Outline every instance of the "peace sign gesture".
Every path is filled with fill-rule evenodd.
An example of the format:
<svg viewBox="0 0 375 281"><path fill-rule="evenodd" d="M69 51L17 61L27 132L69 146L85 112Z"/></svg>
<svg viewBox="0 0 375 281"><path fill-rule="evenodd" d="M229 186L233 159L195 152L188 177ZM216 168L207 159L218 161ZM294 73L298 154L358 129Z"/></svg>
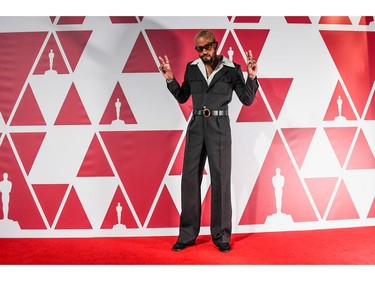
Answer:
<svg viewBox="0 0 375 281"><path fill-rule="evenodd" d="M249 52L245 52L246 56L247 64L247 72L249 77L253 80L257 75L258 70L257 63L257 62L253 57L251 50L247 51Z"/></svg>
<svg viewBox="0 0 375 281"><path fill-rule="evenodd" d="M174 77L169 61L168 57L165 54L164 59L160 56L158 57L160 62L159 70L160 70L164 77L168 80L172 80Z"/></svg>

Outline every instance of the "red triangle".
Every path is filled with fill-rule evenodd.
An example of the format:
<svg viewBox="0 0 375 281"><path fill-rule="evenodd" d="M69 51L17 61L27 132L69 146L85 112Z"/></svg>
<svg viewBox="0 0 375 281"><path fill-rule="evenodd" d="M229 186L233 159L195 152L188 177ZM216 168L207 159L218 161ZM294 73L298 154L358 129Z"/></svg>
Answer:
<svg viewBox="0 0 375 281"><path fill-rule="evenodd" d="M243 105L236 121L237 122L269 122L273 121L268 110L264 102L264 101L258 91L253 103L251 106L247 106Z"/></svg>
<svg viewBox="0 0 375 281"><path fill-rule="evenodd" d="M266 29L262 30L258 29L236 29L235 32L241 44L243 50L246 51L251 50L253 55L256 60L258 60L270 30ZM246 62L245 59L243 57L243 62L247 63Z"/></svg>
<svg viewBox="0 0 375 281"><path fill-rule="evenodd" d="M118 221L116 208L119 202L122 207L121 218L121 224L123 224L128 228L138 228L137 224L128 205L126 200L125 199L124 195L119 187L118 187L113 198L102 224L101 229L112 229L114 225L115 225L119 222Z"/></svg>
<svg viewBox="0 0 375 281"><path fill-rule="evenodd" d="M52 67L53 70L57 71L58 74L69 74L69 72L67 68L63 58L59 47L53 34L55 33L51 33L51 35L46 45L33 74L45 74L46 71L50 69L50 62L49 55L51 51L52 50L54 54L53 60Z"/></svg>
<svg viewBox="0 0 375 281"><path fill-rule="evenodd" d="M18 222L21 229L46 229L46 226L43 221L30 191L29 187L19 166L8 139L6 135L0 145L0 181L4 180L4 173L8 173L8 179L12 184L10 195L8 218ZM0 220L4 218L3 212L1 211L0 212ZM2 203L0 199L0 210L2 209Z"/></svg>
<svg viewBox="0 0 375 281"><path fill-rule="evenodd" d="M375 120L375 91L372 96L372 98L369 105L368 110L366 114L365 120Z"/></svg>
<svg viewBox="0 0 375 281"><path fill-rule="evenodd" d="M33 185L33 188L40 204L46 217L51 227L53 223L66 191L68 186L67 184L39 184L37 185Z"/></svg>
<svg viewBox="0 0 375 281"><path fill-rule="evenodd" d="M170 61L175 76L180 85L183 81L184 75L187 63L198 58L198 55L194 48L195 47L194 38L196 34L201 30L199 29L151 29L146 31L147 35L157 56L162 56L167 55ZM179 105L184 115L186 120L188 120L190 116L192 108L191 98L185 103ZM222 29L216 30L211 30L215 33L217 41L220 43L226 30ZM163 38L163 40L159 39Z"/></svg>
<svg viewBox="0 0 375 281"><path fill-rule="evenodd" d="M312 140L314 134L317 128L283 128L282 131L287 142L296 161L299 168L301 168L308 150Z"/></svg>
<svg viewBox="0 0 375 281"><path fill-rule="evenodd" d="M300 179L295 169L280 137L278 133L276 133L255 184L239 223L240 225L249 224L264 224L267 216L274 214L276 211L276 205L275 201L274 188L272 184L272 178L275 174L276 168L280 168L282 174L285 178L285 183L283 188L282 207L282 212L286 214L290 214L295 222L316 221L317 219Z"/></svg>
<svg viewBox="0 0 375 281"><path fill-rule="evenodd" d="M66 57L67 57L71 67L73 71L74 71L85 48L90 36L91 36L92 31L58 31L56 32L65 52Z"/></svg>
<svg viewBox="0 0 375 281"><path fill-rule="evenodd" d="M254 58L258 59L260 55L269 32L269 30L262 30L236 29L235 32L241 44L240 48L241 48L245 51L251 50ZM237 122L262 122L273 121L262 99L258 93L255 99L253 104L249 107L243 106L238 117Z"/></svg>
<svg viewBox="0 0 375 281"><path fill-rule="evenodd" d="M10 115L24 85L28 75L46 36L47 32L16 32L14 33L0 33L0 57L2 62L0 64L0 83L1 87L0 102L0 111L3 117L5 123L7 123Z"/></svg>
<svg viewBox="0 0 375 281"><path fill-rule="evenodd" d="M309 17L307 16L285 16L285 18L288 24L311 24L311 21Z"/></svg>
<svg viewBox="0 0 375 281"><path fill-rule="evenodd" d="M336 194L328 215L326 220L336 220L355 219L359 219L359 216L348 191L343 181L342 181Z"/></svg>
<svg viewBox="0 0 375 281"><path fill-rule="evenodd" d="M261 18L260 16L236 16L234 20L235 23L259 23Z"/></svg>
<svg viewBox="0 0 375 281"><path fill-rule="evenodd" d="M158 200L158 201L153 213L150 221L147 227L150 228L179 227L180 216L178 211L172 199L167 187L165 185Z"/></svg>
<svg viewBox="0 0 375 281"><path fill-rule="evenodd" d="M277 119L289 91L293 78L260 78L259 83L265 96L266 96L268 102L276 118Z"/></svg>
<svg viewBox="0 0 375 281"><path fill-rule="evenodd" d="M201 219L201 225L204 226L210 226L211 224L210 219L211 221L211 185L210 185L205 197L202 204Z"/></svg>
<svg viewBox="0 0 375 281"><path fill-rule="evenodd" d="M374 21L374 17L372 16L363 16L360 18L359 25L368 25L372 22Z"/></svg>
<svg viewBox="0 0 375 281"><path fill-rule="evenodd" d="M135 23L138 23L137 18L134 16L110 16L111 23L116 24Z"/></svg>
<svg viewBox="0 0 375 281"><path fill-rule="evenodd" d="M87 125L91 124L81 100L79 95L73 82L66 97L61 109L55 122L55 125L76 125L80 124L83 125Z"/></svg>
<svg viewBox="0 0 375 281"><path fill-rule="evenodd" d="M360 116L362 116L366 103L369 98L370 92L375 80L375 64L373 63L375 60L375 32L355 31L337 31L321 30L320 32L341 76L355 106ZM352 54L355 53L357 61L362 62L348 67L347 62L348 54Z"/></svg>
<svg viewBox="0 0 375 281"><path fill-rule="evenodd" d="M358 137L355 144L351 155L347 166L347 169L374 169L375 167L375 158L368 143L364 134L362 130L360 130Z"/></svg>
<svg viewBox="0 0 375 281"><path fill-rule="evenodd" d="M45 121L39 107L32 90L29 84L28 85L17 108L17 110L12 120L11 125L15 126L22 125L26 126L29 125L46 125Z"/></svg>
<svg viewBox="0 0 375 281"><path fill-rule="evenodd" d="M11 133L11 136L23 165L27 174L29 174L30 171L46 134L45 132L25 133L18 133L14 132L16 133Z"/></svg>
<svg viewBox="0 0 375 281"><path fill-rule="evenodd" d="M243 63L243 58L240 50L231 32L230 32L227 37L222 48L220 53L224 56L231 59L228 53L229 49L231 48L233 51L233 56L232 61L236 62Z"/></svg>
<svg viewBox="0 0 375 281"><path fill-rule="evenodd" d="M354 136L357 129L356 127L346 127L342 128L339 127L335 128L325 128L326 135L327 135L332 147L333 148L338 159L341 165L342 166L343 166L348 153L350 147L353 141Z"/></svg>
<svg viewBox="0 0 375 281"><path fill-rule="evenodd" d="M367 218L375 218L375 197L372 203L371 207L367 216Z"/></svg>
<svg viewBox="0 0 375 281"><path fill-rule="evenodd" d="M74 187L72 187L69 194L62 211L57 223L55 229L93 229L89 221L80 201Z"/></svg>
<svg viewBox="0 0 375 281"><path fill-rule="evenodd" d="M79 171L77 175L78 177L109 176L114 176L113 172L110 166L99 141L96 134L94 135L85 157Z"/></svg>
<svg viewBox="0 0 375 281"><path fill-rule="evenodd" d="M163 179L182 132L178 131L118 131L114 132L101 132L101 135L113 162L132 204L142 224L143 224L149 212L154 199Z"/></svg>
<svg viewBox="0 0 375 281"><path fill-rule="evenodd" d="M120 114L120 119L124 121L126 125L127 124L137 124L137 122L132 111L125 95L123 91L119 82L118 81L110 99L108 103L102 118L100 124L111 124L112 121L116 120L117 116L116 115L116 109L115 105L117 101L118 98L121 103Z"/></svg>
<svg viewBox="0 0 375 281"><path fill-rule="evenodd" d="M346 24L350 25L352 24L350 18L347 16L322 16L319 21L319 24L341 24L346 25Z"/></svg>
<svg viewBox="0 0 375 281"><path fill-rule="evenodd" d="M352 108L349 102L340 82L337 82L335 89L327 110L326 114L324 118L324 121L333 121L339 115L338 100L340 99L342 100L342 104L341 115L342 116L346 118L346 120L356 120L356 118Z"/></svg>
<svg viewBox="0 0 375 281"><path fill-rule="evenodd" d="M154 60L147 44L142 33L140 33L138 37L127 61L123 69L122 73L135 73L140 72L138 73L151 72L160 72L155 64Z"/></svg>
<svg viewBox="0 0 375 281"><path fill-rule="evenodd" d="M320 214L322 218L323 218L327 208L329 202L332 196L333 192L334 189L337 182L337 178L306 178L305 181L309 189L311 195Z"/></svg>
<svg viewBox="0 0 375 281"><path fill-rule="evenodd" d="M84 22L85 18L85 16L61 16L59 19L57 24L60 25L77 24L82 24Z"/></svg>

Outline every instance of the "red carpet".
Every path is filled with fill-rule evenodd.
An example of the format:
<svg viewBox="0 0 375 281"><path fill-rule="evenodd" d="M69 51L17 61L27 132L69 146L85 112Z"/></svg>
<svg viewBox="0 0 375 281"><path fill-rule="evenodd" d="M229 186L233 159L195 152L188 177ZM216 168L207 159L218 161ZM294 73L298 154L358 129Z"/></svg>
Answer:
<svg viewBox="0 0 375 281"><path fill-rule="evenodd" d="M179 252L173 252L171 248L177 237L88 238L0 238L0 264L5 265L137 265L256 265L375 265L375 227L352 228L324 230L266 233L242 234L234 234L232 240L232 251L228 253L220 253L207 235L198 237L196 245Z"/></svg>

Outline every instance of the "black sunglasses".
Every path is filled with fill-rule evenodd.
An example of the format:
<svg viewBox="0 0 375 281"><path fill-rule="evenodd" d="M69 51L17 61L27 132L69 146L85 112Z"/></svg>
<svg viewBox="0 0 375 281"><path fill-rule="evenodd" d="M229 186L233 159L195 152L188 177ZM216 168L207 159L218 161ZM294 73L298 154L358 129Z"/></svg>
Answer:
<svg viewBox="0 0 375 281"><path fill-rule="evenodd" d="M218 42L215 41L208 43L203 46L196 46L195 49L197 52L202 52L205 48L205 50L209 51L211 50L213 45L217 43Z"/></svg>

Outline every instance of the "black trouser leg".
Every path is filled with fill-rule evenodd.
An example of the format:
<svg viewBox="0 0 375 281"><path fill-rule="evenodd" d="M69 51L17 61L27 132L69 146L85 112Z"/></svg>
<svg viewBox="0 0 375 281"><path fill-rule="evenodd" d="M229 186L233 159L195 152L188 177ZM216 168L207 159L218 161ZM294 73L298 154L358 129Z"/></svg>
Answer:
<svg viewBox="0 0 375 281"><path fill-rule="evenodd" d="M177 243L178 242L183 243L189 243L194 242L200 231L201 207L201 185L204 167L207 155L202 132L202 117L198 118L194 117L190 122L187 130L182 179L181 186L181 204L182 210L180 220L180 231Z"/></svg>
<svg viewBox="0 0 375 281"><path fill-rule="evenodd" d="M228 115L221 117L208 118L207 126L205 128L205 139L210 170L211 182L211 192L212 196L211 201L211 230L212 240L219 243L228 242L230 241L232 226L231 190L231 133L229 119Z"/></svg>

